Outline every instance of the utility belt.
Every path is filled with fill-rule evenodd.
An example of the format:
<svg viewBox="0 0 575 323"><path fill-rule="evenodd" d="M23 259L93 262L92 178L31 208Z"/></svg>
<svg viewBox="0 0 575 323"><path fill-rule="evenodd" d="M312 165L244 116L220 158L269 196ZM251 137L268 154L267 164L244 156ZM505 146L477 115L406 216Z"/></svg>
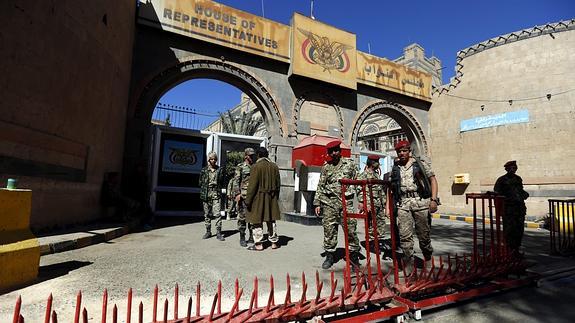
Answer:
<svg viewBox="0 0 575 323"><path fill-rule="evenodd" d="M404 198L415 198L419 197L419 195L417 191L412 191L414 192L401 192L401 197Z"/></svg>

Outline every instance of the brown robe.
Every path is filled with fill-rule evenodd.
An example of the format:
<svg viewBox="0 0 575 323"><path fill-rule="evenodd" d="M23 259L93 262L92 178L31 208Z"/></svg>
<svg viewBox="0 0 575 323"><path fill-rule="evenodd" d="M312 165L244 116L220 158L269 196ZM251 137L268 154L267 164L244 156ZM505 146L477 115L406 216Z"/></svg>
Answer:
<svg viewBox="0 0 575 323"><path fill-rule="evenodd" d="M267 158L260 158L251 168L250 178L245 201L248 209L248 213L246 217L247 222L254 224L258 224L269 221L275 220L279 220L281 216L278 202L280 187L280 176L278 166Z"/></svg>

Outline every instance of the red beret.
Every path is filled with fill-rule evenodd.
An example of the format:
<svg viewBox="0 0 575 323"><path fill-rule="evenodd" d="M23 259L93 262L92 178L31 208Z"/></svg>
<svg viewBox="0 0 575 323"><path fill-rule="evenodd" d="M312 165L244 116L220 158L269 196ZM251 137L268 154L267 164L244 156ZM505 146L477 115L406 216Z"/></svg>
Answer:
<svg viewBox="0 0 575 323"><path fill-rule="evenodd" d="M517 167L516 161L514 160L510 161L509 161L504 164L504 167L508 167L513 166Z"/></svg>
<svg viewBox="0 0 575 323"><path fill-rule="evenodd" d="M326 148L329 149L335 148L340 146L341 142L341 140L336 140L338 139L334 140L326 144Z"/></svg>
<svg viewBox="0 0 575 323"><path fill-rule="evenodd" d="M401 149L405 147L410 147L410 145L409 141L405 140L401 140L397 142L394 147L396 151Z"/></svg>
<svg viewBox="0 0 575 323"><path fill-rule="evenodd" d="M378 155L368 155L368 157L367 158L371 160L378 161L379 161L380 156Z"/></svg>

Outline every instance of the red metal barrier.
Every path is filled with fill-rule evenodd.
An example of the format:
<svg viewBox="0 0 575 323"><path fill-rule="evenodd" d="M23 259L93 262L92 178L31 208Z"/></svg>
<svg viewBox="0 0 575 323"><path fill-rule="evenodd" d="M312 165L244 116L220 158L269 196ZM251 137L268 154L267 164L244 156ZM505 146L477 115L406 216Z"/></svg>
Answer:
<svg viewBox="0 0 575 323"><path fill-rule="evenodd" d="M550 199L549 201L550 228L550 244L551 254L572 255L575 251L575 199L565 200L558 200Z"/></svg>
<svg viewBox="0 0 575 323"><path fill-rule="evenodd" d="M400 273L398 265L400 261L396 252L395 231L390 229L392 240L392 267L388 270L382 269L379 244L374 244L375 261L373 261L369 243L366 243L366 264L362 267L352 267L350 261L349 243L347 235L347 218L357 218L365 224L365 242L369 241L368 228L373 226L374 236L378 237L376 220L374 206L364 198L364 214L347 211L345 197L342 193L346 259L342 285L338 285L334 272L330 274L329 285L325 292L319 273L315 272L315 289L312 298L307 299L308 283L304 272L301 276L301 295L292 301L291 277L286 275L286 293L283 302L276 304L274 276L270 276L268 293L264 296L265 304L259 304L259 280L255 276L248 307L242 309L239 304L244 292L236 278L233 288L235 294L232 307L226 312L222 309L222 283L218 283L216 292L213 296L209 313L200 313L201 286L198 281L195 292L195 312L192 316L193 295L188 297L186 317L179 317L179 286L175 285L173 303L173 320L168 320L169 300L164 299L160 322L277 322L306 320L338 313L338 318L329 320L344 322L362 322L370 320L380 320L400 315L411 309L417 311L527 284L533 281L534 276L524 276L525 264L520 255L507 253L503 236L501 217L503 210L503 201L501 197L484 194L467 194L466 198L473 203L473 240L469 253L450 255L434 256L420 268L414 267L409 275L404 267ZM350 185L360 185L365 198L373 201L372 185L389 185L388 182L377 180L341 180L342 192ZM78 323L82 312L82 322L88 322L88 310L82 306L82 294L78 292L73 321ZM46 301L45 323L57 323L58 318L53 306L53 298L51 294ZM156 284L153 292L151 312L152 322L158 322L158 306L159 288ZM108 292L103 290L101 323L107 322ZM25 322L20 312L22 301L19 297L13 313L13 323ZM131 322L132 310L132 289L127 292L126 322ZM391 228L395 225L392 197L388 190L387 209L389 213ZM140 302L138 308L138 323L143 323L144 304ZM118 307L114 303L111 322L118 322Z"/></svg>

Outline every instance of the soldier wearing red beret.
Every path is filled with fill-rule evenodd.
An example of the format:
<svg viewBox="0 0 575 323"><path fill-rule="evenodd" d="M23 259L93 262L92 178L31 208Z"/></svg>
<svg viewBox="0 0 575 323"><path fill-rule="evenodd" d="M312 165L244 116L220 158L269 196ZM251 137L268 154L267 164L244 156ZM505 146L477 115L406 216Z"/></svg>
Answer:
<svg viewBox="0 0 575 323"><path fill-rule="evenodd" d="M524 231L524 224L526 213L526 208L524 200L530 196L523 188L522 178L516 174L518 168L515 160L505 162L504 167L507 173L498 178L494 186L494 190L497 194L505 196L504 204L505 208L503 216L503 230L507 246L513 254L518 255L521 244Z"/></svg>
<svg viewBox="0 0 575 323"><path fill-rule="evenodd" d="M313 203L316 215L323 214L322 220L322 224L324 231L324 238L323 247L325 251L325 259L322 265L322 269L329 269L335 261L335 255L338 239L338 225L342 225L343 215L343 205L339 180L344 178L351 179L355 179L357 175L357 170L355 164L350 159L341 157L341 140L334 140L326 144L328 159L321 169L320 177L314 199ZM350 253L350 261L355 265L359 265L359 253L360 249L359 240L357 234L357 219L348 219L348 233ZM355 190L348 186L346 193L347 208L352 209Z"/></svg>
<svg viewBox="0 0 575 323"><path fill-rule="evenodd" d="M391 184L397 215L397 222L401 247L404 254L404 263L406 268L410 268L413 261L414 247L414 241L413 236L415 231L419 241L419 246L426 260L430 260L433 250L430 237L430 213L436 212L439 202L437 197L438 187L436 178L429 161L425 158L419 158L411 155L411 144L405 140L400 140L395 146L398 157L391 173Z"/></svg>

